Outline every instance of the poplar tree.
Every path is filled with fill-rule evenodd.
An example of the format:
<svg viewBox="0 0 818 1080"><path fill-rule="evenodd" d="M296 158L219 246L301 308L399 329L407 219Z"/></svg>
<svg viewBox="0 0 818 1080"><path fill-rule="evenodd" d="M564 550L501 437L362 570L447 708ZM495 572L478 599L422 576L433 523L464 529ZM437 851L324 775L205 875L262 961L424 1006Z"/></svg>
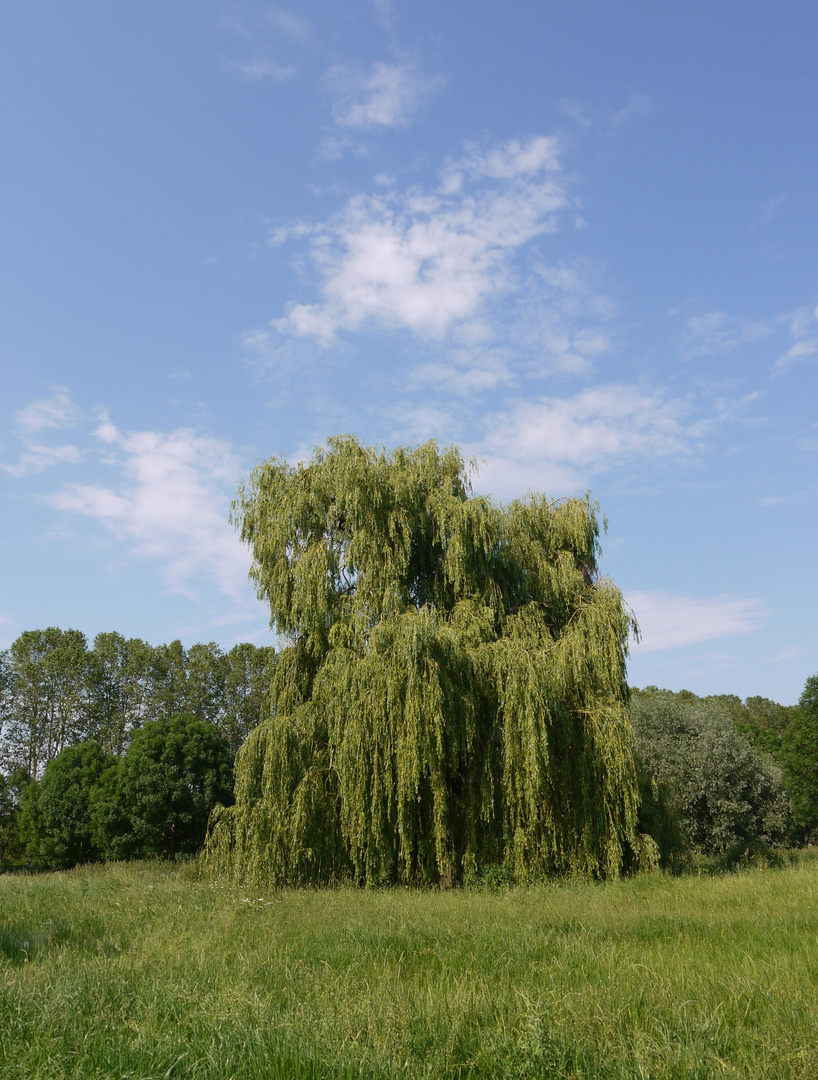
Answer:
<svg viewBox="0 0 818 1080"><path fill-rule="evenodd" d="M366 447L350 435L330 438L307 463L292 465L277 456L259 464L234 501L233 519L254 556L250 576L271 613L271 623L285 643L273 671L266 719L248 735L237 757L235 806L215 810L207 847L210 862L245 877L291 882L349 878L364 883L432 883L468 879L488 866L503 864L516 881L549 874L614 877L627 859L642 864L655 860L655 844L636 833L638 787L627 708L626 645L633 622L614 583L599 575L599 508L586 497L552 501L536 492L506 505L472 494L474 464L453 447L440 451L435 443L389 451Z"/></svg>

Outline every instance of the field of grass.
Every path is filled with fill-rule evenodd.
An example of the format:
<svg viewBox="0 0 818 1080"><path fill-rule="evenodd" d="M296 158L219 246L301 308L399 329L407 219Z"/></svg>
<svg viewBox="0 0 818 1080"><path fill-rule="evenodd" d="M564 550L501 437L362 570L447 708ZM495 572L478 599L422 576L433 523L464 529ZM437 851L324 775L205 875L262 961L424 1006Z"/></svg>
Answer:
<svg viewBox="0 0 818 1080"><path fill-rule="evenodd" d="M818 1078L818 861L805 859L791 866L710 878L647 876L610 885L566 884L498 891L252 891L199 877L195 866L136 864L80 869L60 874L0 877L0 1078L187 1078L207 1080L426 1077Z"/></svg>

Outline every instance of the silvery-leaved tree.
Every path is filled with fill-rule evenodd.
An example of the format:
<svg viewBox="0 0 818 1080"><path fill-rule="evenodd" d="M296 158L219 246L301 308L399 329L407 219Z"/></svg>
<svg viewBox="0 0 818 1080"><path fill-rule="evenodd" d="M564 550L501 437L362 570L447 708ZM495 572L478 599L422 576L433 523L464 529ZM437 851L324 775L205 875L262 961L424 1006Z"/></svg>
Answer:
<svg viewBox="0 0 818 1080"><path fill-rule="evenodd" d="M431 882L469 878L487 866L503 864L516 881L551 873L615 876L626 858L651 858L652 841L635 833L638 790L627 711L626 644L632 622L616 586L598 575L598 509L585 498L550 501L537 493L504 506L471 493L472 466L455 447L440 451L435 443L386 451L367 448L352 436L337 436L301 465L275 457L257 467L234 503L234 519L253 554L251 577L271 612L271 623L286 642L272 677L268 718L248 736L236 760L236 804L214 812L207 848L210 861L241 876L288 882L349 878L363 882Z"/></svg>

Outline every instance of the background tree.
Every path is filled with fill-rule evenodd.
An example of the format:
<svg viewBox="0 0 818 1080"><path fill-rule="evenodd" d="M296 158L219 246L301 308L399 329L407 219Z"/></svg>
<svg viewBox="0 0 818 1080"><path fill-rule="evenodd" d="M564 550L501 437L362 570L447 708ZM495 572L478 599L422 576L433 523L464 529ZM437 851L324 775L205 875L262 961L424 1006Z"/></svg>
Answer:
<svg viewBox="0 0 818 1080"><path fill-rule="evenodd" d="M651 687L632 691L630 709L638 757L654 780L672 790L689 844L705 854L722 854L732 847L756 839L773 846L786 843L792 824L790 809L780 770L769 757L758 752L734 729L729 711L717 700L699 698L689 692L676 694Z"/></svg>
<svg viewBox="0 0 818 1080"><path fill-rule="evenodd" d="M97 634L89 660L88 672L89 694L89 730L107 752L118 756L123 753L132 735L149 716L148 710L152 692L154 668L154 650L148 643L136 638L127 639L118 632Z"/></svg>
<svg viewBox="0 0 818 1080"><path fill-rule="evenodd" d="M210 812L217 803L232 803L232 756L227 744L214 725L187 716L147 722L136 732L122 759L100 776L94 792L92 810L94 839L105 858L172 857L197 851L203 844Z"/></svg>
<svg viewBox="0 0 818 1080"><path fill-rule="evenodd" d="M62 869L99 859L100 851L92 839L90 805L92 791L114 759L104 751L96 741L89 741L64 748L59 755L48 763L41 779L28 785L22 797L19 818L21 836L26 844L28 858L35 864L52 869Z"/></svg>
<svg viewBox="0 0 818 1080"><path fill-rule="evenodd" d="M224 700L226 668L225 655L220 647L214 641L206 644L195 644L187 651L185 656L186 686L184 711L197 719L219 725Z"/></svg>
<svg viewBox="0 0 818 1080"><path fill-rule="evenodd" d="M88 658L86 640L82 632L51 627L44 630L26 631L14 641L9 651L7 676L10 681L8 714L3 733L3 756L6 769L22 767L35 779L40 775L44 767L66 747L88 737Z"/></svg>
<svg viewBox="0 0 818 1080"><path fill-rule="evenodd" d="M785 730L782 741L782 757L787 785L796 818L804 841L812 841L818 832L818 675L808 678L799 703L800 709Z"/></svg>
<svg viewBox="0 0 818 1080"><path fill-rule="evenodd" d="M241 643L233 647L223 658L224 672L223 691L220 710L216 721L220 731L227 741L234 755L250 732L262 721L266 714L268 697L277 658L273 647L257 647L248 643Z"/></svg>
<svg viewBox="0 0 818 1080"><path fill-rule="evenodd" d="M2 650L0 654L0 765L6 756L1 752L5 746L4 737L4 731L13 714L14 708L14 680L13 669L9 650Z"/></svg>
<svg viewBox="0 0 818 1080"><path fill-rule="evenodd" d="M250 733L237 758L237 806L217 813L210 844L211 858L242 873L260 873L277 880L320 879L343 873L371 882L443 880L500 861L518 878L552 872L616 875L635 832L638 791L626 708L625 645L631 623L615 585L597 575L599 518L587 498L552 502L537 494L504 507L470 494L470 466L455 448L440 452L435 444L379 452L343 435L328 441L305 466L274 458L258 467L236 498L235 517L254 556L251 576L278 632L288 639L271 679L270 718Z"/></svg>
<svg viewBox="0 0 818 1080"><path fill-rule="evenodd" d="M761 696L751 696L744 701L735 695L714 695L700 699L716 707L718 711L730 719L735 729L756 748L779 760L782 752L782 737L788 725L798 712L798 706L784 706Z"/></svg>
<svg viewBox="0 0 818 1080"><path fill-rule="evenodd" d="M16 769L8 778L0 773L0 873L9 868L19 864L23 861L24 847L19 828L19 813L21 797L31 781L24 769Z"/></svg>
<svg viewBox="0 0 818 1080"><path fill-rule="evenodd" d="M149 720L167 719L187 712L188 698L187 654L179 639L157 646L152 651L151 694L148 706Z"/></svg>
<svg viewBox="0 0 818 1080"><path fill-rule="evenodd" d="M234 753L249 730L258 723L266 704L275 651L245 643L225 652L214 642L185 648L179 640L155 647L137 638L128 639L116 632L98 634L90 651L82 633L51 628L24 632L7 651L0 652L0 767L8 771L21 767L39 776L47 764L66 746L95 738L106 752L118 756L125 751L134 732L146 721L167 718L185 712L214 725L225 735Z"/></svg>

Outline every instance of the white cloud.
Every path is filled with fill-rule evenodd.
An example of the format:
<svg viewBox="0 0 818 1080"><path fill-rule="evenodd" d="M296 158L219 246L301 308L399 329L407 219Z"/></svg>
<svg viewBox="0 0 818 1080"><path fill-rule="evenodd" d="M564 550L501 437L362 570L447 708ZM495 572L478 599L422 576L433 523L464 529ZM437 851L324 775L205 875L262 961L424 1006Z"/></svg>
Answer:
<svg viewBox="0 0 818 1080"><path fill-rule="evenodd" d="M509 412L496 414L491 418L487 445L504 457L523 462L549 462L574 468L597 470L611 467L626 459L672 455L682 456L689 453L689 435L681 421L682 405L665 399L661 393L644 391L633 385L614 384L589 388L570 398L543 397L520 405Z"/></svg>
<svg viewBox="0 0 818 1080"><path fill-rule="evenodd" d="M312 256L321 276L321 301L313 304L292 304L285 317L273 323L280 333L310 336L329 343L340 329L355 330L368 326L408 329L429 338L440 338L453 327L477 319L488 300L512 288L511 259L528 241L557 229L559 212L570 203L559 175L557 140L535 137L525 140L514 140L482 150L470 145L461 160L447 162L438 190L388 191L352 197L338 216L323 226L315 226L310 239Z"/></svg>
<svg viewBox="0 0 818 1080"><path fill-rule="evenodd" d="M71 398L65 387L53 387L53 393L51 397L34 401L15 414L15 427L24 437L46 429L57 429L75 426L81 416L80 411Z"/></svg>
<svg viewBox="0 0 818 1080"><path fill-rule="evenodd" d="M135 555L160 562L163 580L169 591L192 595L191 580L203 576L213 580L223 594L236 598L245 589L250 557L227 520L229 504L241 471L238 460L229 443L184 428L167 434L147 431L120 434L106 418L94 434L113 454L105 462L119 471L114 485L69 484L49 499L57 509L91 518L128 543Z"/></svg>
<svg viewBox="0 0 818 1080"><path fill-rule="evenodd" d="M522 496L528 489L545 491L552 496L565 496L587 487L594 474L634 464L654 463L658 457L689 458L698 433L698 424L686 424L687 402L668 400L663 393L625 384L595 386L568 398L541 397L489 416L481 442L470 442L467 449L481 461L475 489L504 500Z"/></svg>
<svg viewBox="0 0 818 1080"><path fill-rule="evenodd" d="M539 379L555 374L581 376L589 374L600 360L614 349L615 337L608 325L616 314L615 304L597 288L598 270L589 260L573 259L554 265L529 265L527 281L522 285L512 279L509 301L503 306L496 304L490 310L452 328L445 356L421 362L410 372L409 385L413 387L444 388L462 398L492 390L501 385L515 385L525 378Z"/></svg>
<svg viewBox="0 0 818 1080"><path fill-rule="evenodd" d="M443 173L443 190L450 194L461 189L464 178L476 179L485 178L508 181L523 178L531 178L543 173L560 172L560 142L556 137L534 136L526 139L511 139L506 142L487 147L474 143L466 143L461 158L448 161Z"/></svg>
<svg viewBox="0 0 818 1080"><path fill-rule="evenodd" d="M682 353L688 357L705 356L725 353L758 340L773 332L773 327L762 320L750 320L730 316L723 312L711 312L687 318L679 343Z"/></svg>
<svg viewBox="0 0 818 1080"><path fill-rule="evenodd" d="M374 63L367 71L352 65L337 65L329 70L323 78L324 87L332 102L331 109L334 122L340 127L358 130L405 127L419 109L444 83L442 76L427 74L414 62L390 63L381 61Z"/></svg>
<svg viewBox="0 0 818 1080"><path fill-rule="evenodd" d="M54 447L28 441L15 464L0 464L0 469L12 476L21 477L41 472L54 465L67 464L79 464L83 459L82 453L75 445L65 445Z"/></svg>
<svg viewBox="0 0 818 1080"><path fill-rule="evenodd" d="M786 325L792 344L778 359L774 367L774 372L779 373L797 362L813 360L818 354L818 307L805 306L779 318L778 322Z"/></svg>
<svg viewBox="0 0 818 1080"><path fill-rule="evenodd" d="M704 599L672 595L662 591L635 591L626 594L626 600L635 615L641 631L641 642L632 646L633 650L646 653L685 646L709 640L749 633L758 629L765 614L761 601L754 599L732 599L722 595Z"/></svg>
<svg viewBox="0 0 818 1080"><path fill-rule="evenodd" d="M544 460L534 461L521 461L498 455L477 455L478 461L478 474L473 483L475 493L489 495L502 501L524 497L528 490L542 492L553 498L567 496L583 489L583 474L576 469L557 462Z"/></svg>

